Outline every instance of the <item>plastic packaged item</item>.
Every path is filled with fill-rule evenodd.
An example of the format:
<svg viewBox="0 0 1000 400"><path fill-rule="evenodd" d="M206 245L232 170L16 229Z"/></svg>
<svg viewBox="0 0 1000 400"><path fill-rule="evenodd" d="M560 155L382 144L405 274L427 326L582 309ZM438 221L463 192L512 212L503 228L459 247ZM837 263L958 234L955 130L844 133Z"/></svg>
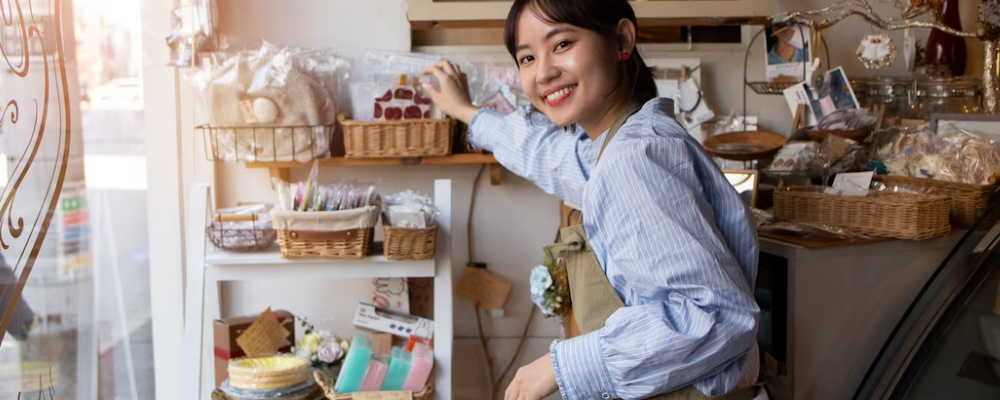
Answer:
<svg viewBox="0 0 1000 400"><path fill-rule="evenodd" d="M412 356L411 367L403 387L403 390L416 392L421 390L426 384L434 365L433 350L429 347L419 342L413 349Z"/></svg>
<svg viewBox="0 0 1000 400"><path fill-rule="evenodd" d="M877 137L875 143L878 147L875 152L875 157L880 159L890 175L895 175L916 178L926 178L949 182L983 185L995 183L995 176L1000 175L1000 142L989 134L964 130L949 123L940 123L936 132L926 125L917 128L888 130Z"/></svg>
<svg viewBox="0 0 1000 400"><path fill-rule="evenodd" d="M386 214L390 226L406 228L418 228L422 229L435 226L437 218L440 214L439 210L435 207L432 199L417 192L410 190L386 196L384 200L386 207Z"/></svg>
<svg viewBox="0 0 1000 400"><path fill-rule="evenodd" d="M346 356L342 365L341 370L336 381L335 390L337 393L348 394L356 392L360 390L370 361L372 356L372 344L369 338L360 335L356 335Z"/></svg>
<svg viewBox="0 0 1000 400"><path fill-rule="evenodd" d="M355 209L373 205L380 205L382 201L375 184L351 182L336 182L325 184L318 184L318 162L315 162L306 181L289 184L279 178L272 178L277 197L276 206L278 210L306 212L315 211L338 211Z"/></svg>
<svg viewBox="0 0 1000 400"><path fill-rule="evenodd" d="M769 169L773 171L803 171L809 168L819 151L819 143L811 142L801 142L787 143L777 154Z"/></svg>
<svg viewBox="0 0 1000 400"><path fill-rule="evenodd" d="M866 109L846 109L836 111L822 118L817 124L818 130L836 131L834 130L846 131L870 128L876 124L877 120L877 115Z"/></svg>
<svg viewBox="0 0 1000 400"><path fill-rule="evenodd" d="M310 382L310 369L307 361L294 355L280 355L267 357L243 358L231 360L228 366L229 377L227 381L227 386L233 390L249 392L265 392L295 389L302 385Z"/></svg>
<svg viewBox="0 0 1000 400"><path fill-rule="evenodd" d="M388 86L383 94L375 99L373 109L373 120L379 120L428 119L432 118L432 101L425 94L419 84L419 79L415 76L411 82L406 74L401 74L396 85Z"/></svg>
<svg viewBox="0 0 1000 400"><path fill-rule="evenodd" d="M196 118L204 135L210 135L205 140L215 159L225 161L270 161L287 160L304 161L328 157L332 132L329 128L335 124L339 97L346 97L345 83L350 71L350 63L327 50L314 50L276 46L265 42L258 50L212 54L203 66L184 75L194 89L202 106Z"/></svg>
<svg viewBox="0 0 1000 400"><path fill-rule="evenodd" d="M389 360L387 355L375 354L370 361L362 384L361 391L380 391L383 384L388 370L388 362Z"/></svg>
<svg viewBox="0 0 1000 400"><path fill-rule="evenodd" d="M399 347L393 347L388 370L382 388L383 391L398 391L402 390L406 382L411 366L412 357L410 353Z"/></svg>
<svg viewBox="0 0 1000 400"><path fill-rule="evenodd" d="M214 0L175 0L171 14L171 31L167 38L167 43L170 49L170 54L168 65L186 67L195 65L197 54L202 52L215 50L221 47L220 38L216 31L218 20L218 10Z"/></svg>

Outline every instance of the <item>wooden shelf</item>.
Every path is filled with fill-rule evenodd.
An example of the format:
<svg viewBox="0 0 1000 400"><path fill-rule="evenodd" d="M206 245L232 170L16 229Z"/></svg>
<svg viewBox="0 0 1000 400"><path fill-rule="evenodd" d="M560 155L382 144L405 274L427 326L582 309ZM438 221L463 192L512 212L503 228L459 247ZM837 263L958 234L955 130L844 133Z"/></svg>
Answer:
<svg viewBox="0 0 1000 400"><path fill-rule="evenodd" d="M502 167L492 154L452 154L454 155L405 158L353 158L337 157L319 160L319 166L324 167L370 167L393 166L436 165L472 165L485 164L490 166L491 185L500 185L502 176ZM291 168L308 168L312 166L313 162L246 162L246 168L267 168L272 176L288 181Z"/></svg>

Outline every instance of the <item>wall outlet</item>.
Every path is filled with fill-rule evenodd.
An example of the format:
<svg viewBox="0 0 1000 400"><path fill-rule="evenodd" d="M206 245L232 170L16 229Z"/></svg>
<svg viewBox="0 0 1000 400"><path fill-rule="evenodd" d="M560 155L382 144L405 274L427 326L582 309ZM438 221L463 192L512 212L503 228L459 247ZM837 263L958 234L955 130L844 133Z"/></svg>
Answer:
<svg viewBox="0 0 1000 400"><path fill-rule="evenodd" d="M490 309L491 316L496 319L502 318L506 315L504 309L492 309L491 311Z"/></svg>

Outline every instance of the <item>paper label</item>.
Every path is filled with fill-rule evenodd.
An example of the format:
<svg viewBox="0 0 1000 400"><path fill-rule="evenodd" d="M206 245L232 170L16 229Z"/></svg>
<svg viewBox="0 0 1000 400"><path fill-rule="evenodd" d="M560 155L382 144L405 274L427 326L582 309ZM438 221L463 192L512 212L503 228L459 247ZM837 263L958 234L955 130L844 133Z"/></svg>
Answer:
<svg viewBox="0 0 1000 400"><path fill-rule="evenodd" d="M412 400L413 396L412 392L387 392L382 391L378 392L356 392L351 395L354 400Z"/></svg>
<svg viewBox="0 0 1000 400"><path fill-rule="evenodd" d="M267 356L276 354L286 340L290 333L273 313L269 307L248 327L246 331L236 339L237 343L247 355L252 357Z"/></svg>
<svg viewBox="0 0 1000 400"><path fill-rule="evenodd" d="M258 119L257 119L252 100L241 100L239 103L239 108L242 115L245 123L250 124L254 124L258 123Z"/></svg>
<svg viewBox="0 0 1000 400"><path fill-rule="evenodd" d="M475 305L485 309L502 309L510 293L512 287L511 283L497 276L486 269L469 267L465 269L462 276L459 278L456 289L456 294Z"/></svg>

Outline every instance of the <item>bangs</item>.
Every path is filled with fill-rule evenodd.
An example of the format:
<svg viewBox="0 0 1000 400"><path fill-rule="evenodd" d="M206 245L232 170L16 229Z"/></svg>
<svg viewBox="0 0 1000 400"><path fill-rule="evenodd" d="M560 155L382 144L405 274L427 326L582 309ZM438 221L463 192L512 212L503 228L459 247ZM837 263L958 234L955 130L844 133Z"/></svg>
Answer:
<svg viewBox="0 0 1000 400"><path fill-rule="evenodd" d="M624 1L627 11L615 6L620 2L601 0L516 0L512 6L505 24L504 37L505 44L511 56L516 58L517 36L517 27L519 20L526 10L540 20L549 24L566 24L604 34L613 33L617 29L619 18L626 18L636 23L634 12L628 4Z"/></svg>

